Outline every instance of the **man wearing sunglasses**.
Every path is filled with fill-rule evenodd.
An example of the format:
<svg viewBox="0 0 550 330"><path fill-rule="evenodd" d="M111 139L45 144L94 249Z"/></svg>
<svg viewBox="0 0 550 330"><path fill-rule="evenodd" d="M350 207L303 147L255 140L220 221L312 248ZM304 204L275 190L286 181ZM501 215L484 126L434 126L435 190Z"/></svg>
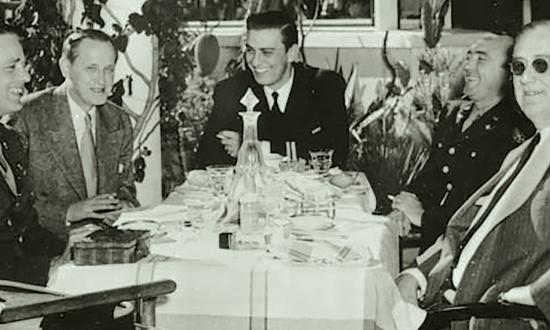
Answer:
<svg viewBox="0 0 550 330"><path fill-rule="evenodd" d="M443 236L423 254L418 259L418 267L404 271L396 280L404 298L415 304L420 297L425 306L444 303L449 304L504 301L537 306L550 321L550 234L550 114L550 75L548 71L550 52L550 21L537 21L524 27L517 37L510 66L516 98L521 109L533 123L537 131L535 135L508 154L499 171L468 199L451 218ZM471 326L476 329L532 329L531 323L524 320L498 320L476 319L453 324L453 329L467 329ZM540 324L538 328L546 328Z"/></svg>
<svg viewBox="0 0 550 330"><path fill-rule="evenodd" d="M454 103L440 118L440 122L435 132L429 158L423 169L407 188L393 199L392 204L394 211L389 217L397 218L404 229L402 235L410 228L408 221L420 228L421 238L421 253L434 242L444 231L448 220L467 198L497 171L507 153L532 133L531 125L520 112L514 99L508 64L513 42L512 37L500 35L492 35L479 40L469 48L463 67L465 76L464 99Z"/></svg>

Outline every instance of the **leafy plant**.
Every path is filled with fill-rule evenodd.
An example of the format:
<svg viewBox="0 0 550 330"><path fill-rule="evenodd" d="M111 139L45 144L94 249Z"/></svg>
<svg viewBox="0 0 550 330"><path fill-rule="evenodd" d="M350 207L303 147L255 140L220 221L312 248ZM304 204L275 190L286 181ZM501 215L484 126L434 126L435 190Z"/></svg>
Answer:
<svg viewBox="0 0 550 330"><path fill-rule="evenodd" d="M414 76L406 64L400 61L393 61L388 54L387 44L388 32L386 32L382 52L383 60L390 72L390 81L380 80L376 88L377 98L370 104L365 112L355 112L350 129L353 139L350 166L367 173L377 196L379 212L385 213L389 211L390 203L386 197L389 194L395 194L414 179L415 175L422 169L428 157L428 150L432 141L432 135L443 109L454 95L456 81L461 63L450 51L439 46L444 17L448 7L448 0L424 0L422 9L425 47L418 59L418 73Z"/></svg>

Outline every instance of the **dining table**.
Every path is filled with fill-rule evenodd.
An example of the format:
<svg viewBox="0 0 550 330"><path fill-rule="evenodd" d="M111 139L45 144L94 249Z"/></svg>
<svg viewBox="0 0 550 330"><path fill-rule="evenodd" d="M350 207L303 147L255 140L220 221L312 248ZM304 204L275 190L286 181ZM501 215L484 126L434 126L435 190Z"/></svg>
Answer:
<svg viewBox="0 0 550 330"><path fill-rule="evenodd" d="M376 330L417 329L425 316L424 310L403 301L395 284L395 278L398 272L398 236L396 226L386 217L372 214L376 205L376 200L365 174L356 172L344 172L354 180L348 187L333 186L328 179L296 173L280 174L280 181L290 183L292 189L303 193L309 185L321 184L334 193L334 215L327 227L293 228L294 215L279 215L284 221L272 225L262 235L270 235L260 247L223 246L220 237L229 233L235 237L240 232L237 224L220 221L227 212L227 199L209 184L206 171L197 170L189 176L189 180L174 190L161 204L123 212L115 224L122 228L149 229L152 234L149 255L135 263L88 265L77 265L71 262L64 264L52 272L48 288L70 294L79 294L162 279L171 279L177 283L176 292L157 300L157 329L369 329Z"/></svg>

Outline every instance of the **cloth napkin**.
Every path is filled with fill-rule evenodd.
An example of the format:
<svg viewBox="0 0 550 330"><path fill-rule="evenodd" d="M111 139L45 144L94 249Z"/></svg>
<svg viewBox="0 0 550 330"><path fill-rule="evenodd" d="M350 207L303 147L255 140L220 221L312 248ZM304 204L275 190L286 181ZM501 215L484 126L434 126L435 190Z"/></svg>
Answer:
<svg viewBox="0 0 550 330"><path fill-rule="evenodd" d="M316 233L296 231L291 233L294 238L290 240L288 248L288 256L292 261L308 263L311 262L333 263L352 262L368 262L372 260L372 255L368 248L369 247L359 246L344 235L328 233Z"/></svg>

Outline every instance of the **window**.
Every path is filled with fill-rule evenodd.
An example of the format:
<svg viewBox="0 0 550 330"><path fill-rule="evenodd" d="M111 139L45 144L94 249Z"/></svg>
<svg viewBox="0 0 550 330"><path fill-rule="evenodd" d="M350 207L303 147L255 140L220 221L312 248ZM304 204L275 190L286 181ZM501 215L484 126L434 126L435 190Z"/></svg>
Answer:
<svg viewBox="0 0 550 330"><path fill-rule="evenodd" d="M373 0L322 0L318 5L316 0L300 0L302 8L306 18L310 19L314 17L317 9L317 19L363 19L372 17ZM186 5L185 16L188 21L215 20L221 21L236 20L240 20L244 18L248 4L250 0L185 0ZM289 6L292 7L296 0L276 0L267 1L263 0L262 4L263 10L269 10L282 9Z"/></svg>

